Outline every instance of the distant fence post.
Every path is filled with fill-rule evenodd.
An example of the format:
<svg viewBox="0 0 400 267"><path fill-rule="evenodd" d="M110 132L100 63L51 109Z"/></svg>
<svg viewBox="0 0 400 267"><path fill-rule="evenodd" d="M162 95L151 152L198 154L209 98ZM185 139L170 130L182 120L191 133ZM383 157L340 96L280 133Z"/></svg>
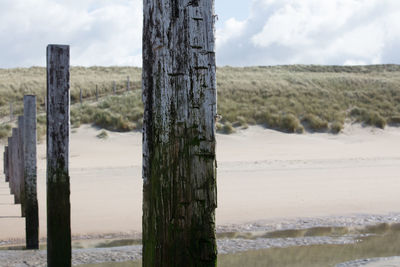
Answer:
<svg viewBox="0 0 400 267"><path fill-rule="evenodd" d="M24 137L23 139L24 133L24 116L19 116L18 119L18 181L19 197L21 205L21 211L22 217L25 217L25 191L24 170Z"/></svg>
<svg viewBox="0 0 400 267"><path fill-rule="evenodd" d="M36 96L32 95L26 95L24 98L24 123L23 127L24 137L24 170L25 192L25 214L26 244L26 249L39 249L39 219L38 212L37 189L37 170L36 147L36 120L37 122L36 114Z"/></svg>
<svg viewBox="0 0 400 267"><path fill-rule="evenodd" d="M98 85L96 85L96 102L98 102L99 95L98 90Z"/></svg>
<svg viewBox="0 0 400 267"><path fill-rule="evenodd" d="M13 119L13 104L14 103L10 102L10 123Z"/></svg>
<svg viewBox="0 0 400 267"><path fill-rule="evenodd" d="M127 91L130 91L130 78L131 77L127 76Z"/></svg>
<svg viewBox="0 0 400 267"><path fill-rule="evenodd" d="M117 82L113 81L113 90L114 96L116 93L116 83Z"/></svg>
<svg viewBox="0 0 400 267"><path fill-rule="evenodd" d="M82 88L80 88L80 103L82 106Z"/></svg>
<svg viewBox="0 0 400 267"><path fill-rule="evenodd" d="M48 99L47 120L47 237L47 259L48 267L71 267L71 239L70 216L70 189L69 166L69 114L70 88L69 76L70 78L69 63L70 59L69 46L65 45L48 45L47 50L47 95Z"/></svg>

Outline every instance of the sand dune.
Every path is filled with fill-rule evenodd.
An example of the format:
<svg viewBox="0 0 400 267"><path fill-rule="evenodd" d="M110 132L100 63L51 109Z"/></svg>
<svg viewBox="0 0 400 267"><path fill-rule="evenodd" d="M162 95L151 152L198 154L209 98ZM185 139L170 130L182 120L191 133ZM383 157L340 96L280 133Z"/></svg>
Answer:
<svg viewBox="0 0 400 267"><path fill-rule="evenodd" d="M286 134L257 127L253 127L232 135L218 135L217 140L218 180L218 196L217 225L238 224L261 220L276 220L289 218L357 214L383 214L400 211L400 200L399 196L400 182L400 129L388 127L384 130L365 128L355 125L347 125L342 135L320 134ZM96 234L100 233L141 232L141 201L142 197L141 162L141 133L110 133L107 141L96 138L97 130L87 126L83 126L71 134L70 163L72 219L72 231L74 235ZM24 219L18 218L20 205L11 205L12 197L8 195L7 184L0 182L0 239L24 238ZM41 237L46 235L45 199L45 144L38 145L38 189L40 209Z"/></svg>

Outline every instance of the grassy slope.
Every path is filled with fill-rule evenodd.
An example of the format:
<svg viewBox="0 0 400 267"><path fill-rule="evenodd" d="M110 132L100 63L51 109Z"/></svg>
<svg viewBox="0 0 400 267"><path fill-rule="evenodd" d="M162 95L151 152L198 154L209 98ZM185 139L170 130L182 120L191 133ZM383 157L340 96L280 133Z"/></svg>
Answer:
<svg viewBox="0 0 400 267"><path fill-rule="evenodd" d="M218 90L218 113L223 117L217 125L218 130L228 133L234 131L236 127L245 127L249 124L261 124L267 127L287 132L320 131L339 132L346 119L382 128L388 123L396 124L400 123L400 65L380 65L356 67L291 65L292 66L230 68L228 67L218 68L217 74ZM101 127L113 130L126 131L141 127L143 110L140 86L141 69L128 67L72 67L71 72L71 102L76 103L79 98L79 88L83 88L83 98L94 97L97 84L101 95L112 95L112 81L117 81L117 88L121 90L126 87L126 77L130 75L131 85L135 90L130 93L119 96L107 96L98 103L89 103L82 106L74 104L71 110L71 121L76 127L82 123L93 123ZM16 113L22 113L22 98L24 94L31 93L38 95L39 108L43 111L45 88L45 69L37 67L32 68L0 69L0 117L8 116L10 101L14 102ZM8 132L7 125L0 127L0 136ZM43 115L39 120L41 132L45 120Z"/></svg>

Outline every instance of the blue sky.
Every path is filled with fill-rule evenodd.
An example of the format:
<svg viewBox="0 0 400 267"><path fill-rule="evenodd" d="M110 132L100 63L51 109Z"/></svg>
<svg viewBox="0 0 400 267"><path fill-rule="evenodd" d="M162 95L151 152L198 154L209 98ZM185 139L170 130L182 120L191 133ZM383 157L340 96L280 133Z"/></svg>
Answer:
<svg viewBox="0 0 400 267"><path fill-rule="evenodd" d="M400 63L400 0L394 0L216 0L216 13L218 17L216 39L217 65L222 66L227 65L238 66L296 64L326 64L349 65ZM71 45L71 64L84 66L99 65L107 66L118 65L141 66L142 0L0 0L0 68L14 67L45 66L45 46L50 43L62 43Z"/></svg>
<svg viewBox="0 0 400 267"><path fill-rule="evenodd" d="M215 11L219 18L219 21L223 23L224 22L230 18L234 17L235 18L239 20L243 20L247 18L248 17L251 5L252 0L216 0L215 3Z"/></svg>

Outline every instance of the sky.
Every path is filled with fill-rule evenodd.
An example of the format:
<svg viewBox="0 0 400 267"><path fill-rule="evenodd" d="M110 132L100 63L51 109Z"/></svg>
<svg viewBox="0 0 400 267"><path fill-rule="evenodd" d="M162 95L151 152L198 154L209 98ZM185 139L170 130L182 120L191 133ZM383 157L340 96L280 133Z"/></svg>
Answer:
<svg viewBox="0 0 400 267"><path fill-rule="evenodd" d="M216 44L217 66L243 66L297 64L353 65L400 63L400 0L215 0L215 9L219 19L216 23ZM45 52L47 44L69 44L71 48L71 65L90 66L141 66L142 0L0 0L0 68L39 66L45 66Z"/></svg>

